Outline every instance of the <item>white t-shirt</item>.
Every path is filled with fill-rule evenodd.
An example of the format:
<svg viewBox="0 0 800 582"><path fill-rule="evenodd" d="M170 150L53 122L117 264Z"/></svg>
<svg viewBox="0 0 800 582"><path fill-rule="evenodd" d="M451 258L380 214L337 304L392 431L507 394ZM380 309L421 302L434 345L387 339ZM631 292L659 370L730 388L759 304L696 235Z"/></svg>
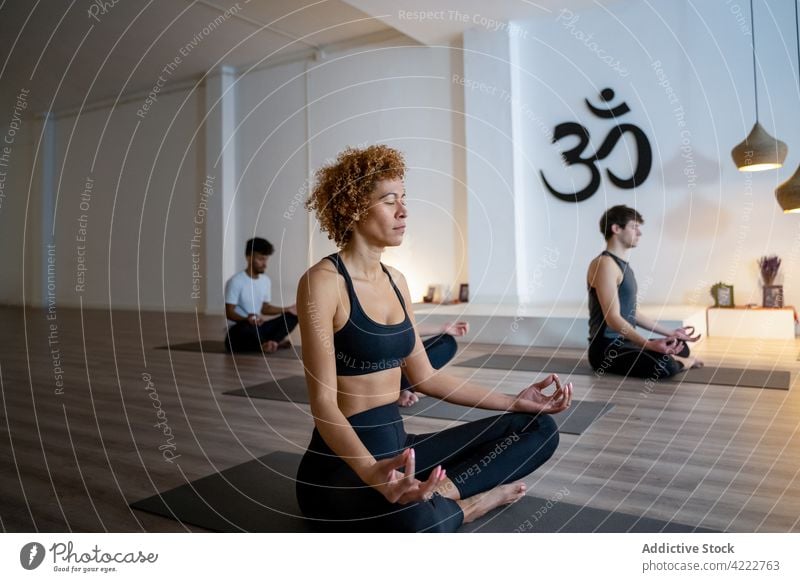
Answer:
<svg viewBox="0 0 800 582"><path fill-rule="evenodd" d="M227 281L225 288L225 304L234 304L236 313L244 317L250 314L260 314L263 303L271 302L271 281L267 275L262 274L256 279L251 278L244 270L236 274Z"/></svg>

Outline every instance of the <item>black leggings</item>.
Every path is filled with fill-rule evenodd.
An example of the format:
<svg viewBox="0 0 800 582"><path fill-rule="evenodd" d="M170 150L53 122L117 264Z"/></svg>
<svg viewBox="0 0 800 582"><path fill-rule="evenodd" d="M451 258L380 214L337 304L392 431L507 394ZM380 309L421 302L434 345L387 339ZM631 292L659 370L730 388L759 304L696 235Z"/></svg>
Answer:
<svg viewBox="0 0 800 582"><path fill-rule="evenodd" d="M298 322L297 316L290 313L285 313L280 316L269 320L258 326L253 325L248 321L240 321L230 327L225 338L225 347L228 352L246 352L261 351L262 342L271 341L280 342L294 329Z"/></svg>
<svg viewBox="0 0 800 582"><path fill-rule="evenodd" d="M436 465L442 465L463 499L524 477L534 471L551 457L558 445L559 437L557 426L550 416L519 413L507 413L432 433L417 435L406 435L396 402L350 416L348 420L360 439L373 456L379 460L395 456L408 447L414 447L416 462L416 479L425 480ZM302 513L321 529L329 531L454 532L463 523L463 513L455 501L435 493L431 501L392 505L381 493L365 484L348 465L329 448L315 428L309 447L302 460L297 475L296 493Z"/></svg>
<svg viewBox="0 0 800 582"><path fill-rule="evenodd" d="M671 377L683 370L684 365L672 356L645 349L631 342L621 339L610 339L604 338L598 338L591 342L589 350L589 360L592 367L598 374L602 375L606 373L656 380ZM688 346L684 344L683 350L677 356L687 357L691 354Z"/></svg>
<svg viewBox="0 0 800 582"><path fill-rule="evenodd" d="M457 343L454 337L445 333L428 338L422 342L431 365L436 369L440 369L450 361L455 355L457 351ZM401 378L401 390L409 390L413 392L414 388L403 374Z"/></svg>

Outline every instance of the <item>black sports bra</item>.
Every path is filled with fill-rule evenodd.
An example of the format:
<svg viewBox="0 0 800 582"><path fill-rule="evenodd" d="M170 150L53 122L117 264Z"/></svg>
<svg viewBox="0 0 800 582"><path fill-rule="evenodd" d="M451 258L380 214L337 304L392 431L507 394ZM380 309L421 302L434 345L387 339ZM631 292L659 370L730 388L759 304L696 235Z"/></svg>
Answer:
<svg viewBox="0 0 800 582"><path fill-rule="evenodd" d="M357 298L351 278L338 253L325 257L336 266L339 273L345 280L350 303L350 312L349 319L341 329L334 333L333 340L336 356L337 376L350 376L361 375L397 367L401 365L404 358L410 354L414 347L415 335L403 298L385 266L381 264L402 306L405 317L399 324L380 324L369 318L362 308Z"/></svg>

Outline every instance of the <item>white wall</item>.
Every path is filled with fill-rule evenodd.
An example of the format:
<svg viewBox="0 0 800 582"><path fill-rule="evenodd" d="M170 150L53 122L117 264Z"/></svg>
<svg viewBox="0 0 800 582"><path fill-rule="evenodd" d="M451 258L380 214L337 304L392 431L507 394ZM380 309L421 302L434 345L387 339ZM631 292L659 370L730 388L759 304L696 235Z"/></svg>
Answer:
<svg viewBox="0 0 800 582"><path fill-rule="evenodd" d="M563 13L505 28L501 45L511 60L502 76L511 84L511 98L453 81L477 62L468 53L476 44L465 35L466 62L461 47L425 47L389 41L301 62L240 73L234 84L236 171L234 219L240 247L253 234L268 237L279 249L270 266L276 304L292 303L297 279L309 263L334 250L303 209L310 174L348 145L386 143L404 151L409 167L410 226L403 246L388 253L385 260L406 272L415 300L434 282L455 288L469 276L474 297L485 283L512 290L510 297L542 306L583 302L585 265L604 245L596 223L603 209L622 202L637 206L646 218L645 235L633 258L645 303L708 303L707 289L718 279L735 284L737 303L761 302L755 259L768 252L781 255L788 304L800 303L796 264L800 250L798 217L781 215L772 190L798 166L800 151L793 17L790 1L756 6L762 124L790 144L787 164L781 171L742 175L732 165L729 150L743 138L754 121L747 17L742 23L735 2L630 2L584 11L575 21ZM88 214L85 305L178 310L208 307L191 300L192 266L189 245L206 166L202 119L208 105L202 92L163 93L143 121L136 116L137 101L56 120L58 206L56 220L60 304L77 305L76 278L79 205L87 174L95 180ZM609 86L633 109L624 119L643 127L653 147L653 168L647 181L636 192L616 189L604 177L601 189L585 203L571 204L556 200L541 187L540 169L562 189L585 182L582 168L562 169L558 154L574 142L550 145L550 133L557 123L576 120L589 128L596 148L612 123L590 116L584 102ZM39 135L31 136L25 160L15 159L14 198L6 197L1 217L4 241L21 241L30 157ZM466 129L493 118L510 120L513 142L492 154L512 157L513 164L478 163L481 148L491 154L492 144ZM22 252L0 286L2 302L19 302ZM624 175L630 164L626 138L600 166ZM479 254L492 263L493 278L466 265ZM28 222L29 236L42 226L34 198ZM483 228L472 224L480 207L495 213ZM467 180L470 200L469 256L467 252ZM615 68L604 63L596 52L620 61ZM488 240L506 241L487 254ZM509 199L514 208L494 216ZM222 286L225 272L208 284ZM674 110L683 106L683 128ZM660 60L662 78L652 65Z"/></svg>
<svg viewBox="0 0 800 582"><path fill-rule="evenodd" d="M710 303L708 288L718 280L734 284L737 304L762 302L756 260L765 253L782 256L787 304L800 303L800 282L796 268L800 246L800 223L796 215L783 215L774 198L774 188L793 173L800 161L800 118L796 115L798 98L793 6L790 2L756 3L756 38L759 67L760 120L766 129L789 144L787 164L779 171L746 174L736 171L729 152L749 132L754 120L748 5L731 2L662 2L627 2L572 15L561 13L523 24L526 33L519 35L517 62L520 68L517 107L530 112L521 116L521 147L533 163L524 167L526 190L527 248L535 249L521 276L528 280L528 301L538 305L581 302L585 297L585 267L604 245L596 223L605 208L622 203L637 207L646 219L643 239L632 257L645 303ZM597 149L614 122L593 117L582 100L586 98L599 105L599 92L609 86L618 94L613 103L627 102L632 111L619 120L640 126L648 136L654 153L651 175L637 191L616 189L604 175L600 191L580 204L560 202L543 188L538 170L563 191L580 189L587 181L585 168L562 169L558 153L575 145L575 137L552 146L545 130L565 121L577 121L590 129L593 147ZM620 176L630 175L632 142L626 137L598 167L612 169ZM547 264L545 246L555 250L555 260ZM681 126L677 108L683 107L685 125ZM608 65L601 57L620 62Z"/></svg>
<svg viewBox="0 0 800 582"><path fill-rule="evenodd" d="M273 282L273 304L288 305L295 302L296 283L307 267L308 228L306 211L303 206L307 195L305 183L308 169L307 143L305 62L296 62L252 72L239 77L236 84L238 128L236 134L238 157L238 185L236 191L236 202L239 239L236 249L240 270L245 265L244 242L257 235L266 238L277 248L266 270Z"/></svg>
<svg viewBox="0 0 800 582"><path fill-rule="evenodd" d="M404 151L409 168L406 181L410 204L410 226L403 246L388 253L385 261L406 272L414 298L419 300L431 282L457 289L466 279L466 210L463 114L463 92L451 82L452 71L461 72L461 52L447 48L424 48L399 39L326 55L322 60L301 61L239 73L225 98L234 100L235 127L231 144L215 135L215 146L236 149L232 225L204 230L199 264L204 278L202 299L192 298L192 237L209 160L207 131L216 124L202 123L206 112L213 105L204 86L162 92L142 118L138 113L145 97L127 96L119 106L95 105L80 113L59 114L54 120L54 170L57 295L58 305L112 308L221 311L221 306L205 303L234 271L244 265L243 246L246 239L257 235L270 239L278 250L269 267L275 304L293 304L299 275L314 261L334 250L304 209L310 175L347 146L385 143ZM21 240L24 206L30 156L26 151L26 161L15 159L14 195L4 202L4 240ZM32 215L28 220L34 284L41 278L43 254L40 229L47 228L36 205L42 195L38 175L34 182ZM210 245L223 245L232 245L240 261L216 274L203 262ZM3 279L1 300L12 304L21 293L20 257L15 260L14 276ZM92 185L88 205L80 206L88 177ZM78 274L79 252L84 253L83 288ZM36 291L28 290L29 300L36 301ZM222 220L219 216L207 216L205 221ZM241 240L229 241L231 231Z"/></svg>
<svg viewBox="0 0 800 582"><path fill-rule="evenodd" d="M465 219L466 215L462 90L451 82L452 71L461 72L460 51L445 48L426 48L394 41L327 55L324 59L258 70L241 76L238 82L238 110L242 124L237 133L241 176L239 190L240 231L245 239L260 233L279 248L268 270L274 281L275 303L293 303L298 278L309 264L309 251L305 242L311 238L310 259L315 262L336 249L309 219L302 204L307 197L307 177L346 147L385 143L404 152L409 170L405 180L409 203L409 227L402 247L388 251L385 260L405 273L415 300L420 300L429 283L440 283L452 288L466 281ZM308 68L307 79L303 77L304 67Z"/></svg>
<svg viewBox="0 0 800 582"><path fill-rule="evenodd" d="M57 298L59 305L77 306L82 298L84 307L95 307L192 310L192 262L190 245L200 191L202 131L193 139L202 119L200 98L194 93L182 91L162 95L142 120L136 113L142 104L136 101L59 118L56 123L56 187ZM85 282L81 289L78 271L82 251L85 258Z"/></svg>
<svg viewBox="0 0 800 582"><path fill-rule="evenodd" d="M519 299L519 263L524 259L525 249L519 240L522 229L516 218L522 216L523 192L517 180L517 153L513 111L509 104L515 74L511 65L512 47L509 35L474 28L464 34L464 75L455 82L463 90L466 111L467 181L469 188L468 230L471 243L469 256L470 292L471 300L480 303L517 303Z"/></svg>

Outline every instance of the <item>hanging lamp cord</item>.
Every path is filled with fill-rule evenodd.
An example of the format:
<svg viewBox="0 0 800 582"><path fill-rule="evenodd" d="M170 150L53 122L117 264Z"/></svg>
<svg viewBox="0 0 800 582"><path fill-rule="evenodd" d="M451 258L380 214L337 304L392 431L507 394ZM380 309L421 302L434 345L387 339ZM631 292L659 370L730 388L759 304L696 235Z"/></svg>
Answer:
<svg viewBox="0 0 800 582"><path fill-rule="evenodd" d="M796 31L796 44L798 59L798 71L799 75L798 80L798 85L800 88L800 20L798 17L798 0L795 0L795 9Z"/></svg>
<svg viewBox="0 0 800 582"><path fill-rule="evenodd" d="M753 65L754 88L755 102L755 111L756 123L758 123L759 117L758 98L757 81L755 47L755 28L754 23L753 0L750 0L751 26L752 55Z"/></svg>

